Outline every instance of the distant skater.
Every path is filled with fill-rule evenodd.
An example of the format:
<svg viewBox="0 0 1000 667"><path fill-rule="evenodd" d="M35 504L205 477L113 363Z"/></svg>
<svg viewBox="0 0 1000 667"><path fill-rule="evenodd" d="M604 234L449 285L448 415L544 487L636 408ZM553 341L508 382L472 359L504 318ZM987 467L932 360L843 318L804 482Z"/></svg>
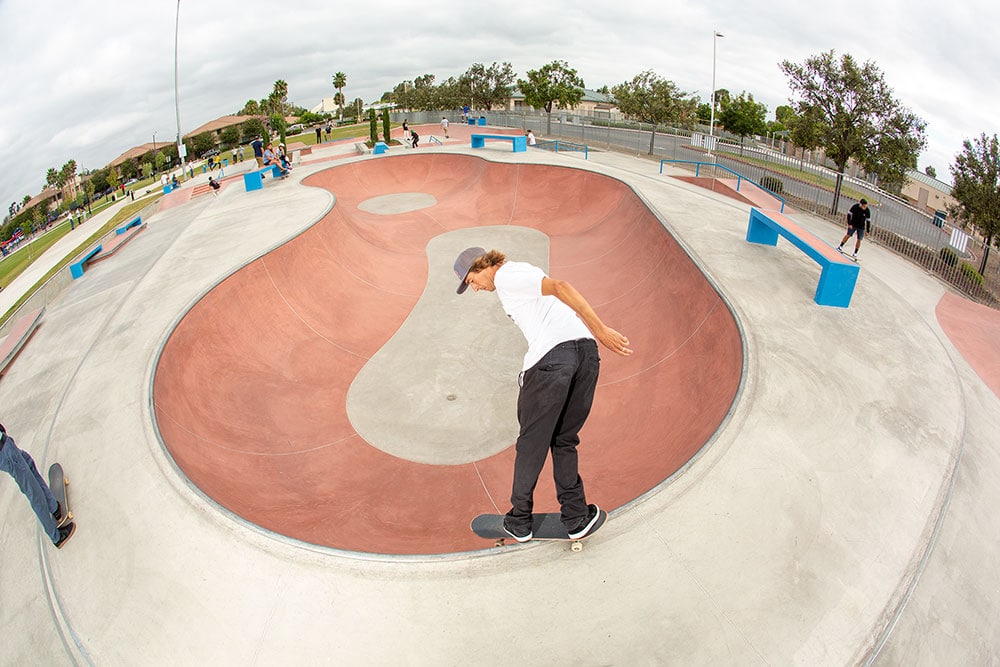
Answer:
<svg viewBox="0 0 1000 667"><path fill-rule="evenodd" d="M411 145L414 149L418 147L419 138L419 134L414 130L410 131L411 141Z"/></svg>
<svg viewBox="0 0 1000 667"><path fill-rule="evenodd" d="M855 261L863 238L866 232L866 227L869 223L870 217L870 211L866 199L862 198L859 203L852 206L847 215L848 228L846 233L838 247L838 251L843 253L843 246L852 235L856 235L856 241L854 251L852 256Z"/></svg>
<svg viewBox="0 0 1000 667"><path fill-rule="evenodd" d="M449 138L448 129L449 125L449 121L446 117L442 117L441 121L441 125L445 138Z"/></svg>

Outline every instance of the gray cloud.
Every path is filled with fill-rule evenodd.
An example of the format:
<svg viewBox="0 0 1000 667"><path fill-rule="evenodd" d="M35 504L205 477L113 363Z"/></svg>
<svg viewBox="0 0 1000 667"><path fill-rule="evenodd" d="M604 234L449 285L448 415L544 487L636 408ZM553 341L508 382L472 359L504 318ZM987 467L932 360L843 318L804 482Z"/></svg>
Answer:
<svg viewBox="0 0 1000 667"><path fill-rule="evenodd" d="M981 1L945 7L919 2L843 2L818 8L815 4L777 0L764 6L725 0L713 4L687 3L677 6L645 0L601 5L560 1L485 6L471 2L421 6L397 1L340 5L311 0L282 5L256 0L181 1L179 87L183 132L267 95L276 79L287 80L292 102L308 107L334 92L329 80L336 70L348 73L347 97L372 101L399 81L430 72L440 81L465 71L472 63L511 62L518 76L556 58L567 60L591 87L615 85L648 68L707 100L710 95L713 29L727 35L718 41L717 84L736 93L746 90L770 109L788 102L789 90L777 64L784 59L798 62L829 48L877 63L902 102L928 122L929 146L919 161L945 175L964 138L996 131L996 93L989 70L998 52L989 28L1000 16L1000 9ZM6 91L0 102L0 141L8 157L0 167L0 200L4 205L40 190L48 167L60 167L72 157L81 167L99 168L130 147L152 140L173 141L176 134L173 82L175 1L135 2L120 0L82 0L74 4L0 0L0 24L7 28L0 50L0 75Z"/></svg>

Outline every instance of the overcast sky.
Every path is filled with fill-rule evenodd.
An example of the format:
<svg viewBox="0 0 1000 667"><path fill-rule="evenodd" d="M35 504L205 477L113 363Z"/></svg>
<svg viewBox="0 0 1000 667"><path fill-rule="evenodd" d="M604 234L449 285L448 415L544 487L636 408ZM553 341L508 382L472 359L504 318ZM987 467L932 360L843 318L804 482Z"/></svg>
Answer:
<svg viewBox="0 0 1000 667"><path fill-rule="evenodd" d="M707 102L711 95L713 32L718 29L717 86L737 94L745 89L767 106L769 121L777 105L788 103L790 91L777 63L786 59L796 62L830 49L876 63L899 100L927 122L928 146L919 159L919 169L932 164L942 180L951 181L949 169L965 138L998 132L1000 92L995 71L1000 51L994 29L1000 22L1000 3L978 0L956 3L891 0L814 3L799 0L688 2L590 2L559 0L544 2L340 2L301 0L285 4L271 0L180 0L179 85L181 131L185 133L214 118L239 111L247 100L265 98L278 78L288 82L290 101L308 109L335 92L330 82L334 71L347 73L346 99L375 100L396 83L430 72L440 81L463 72L474 63L510 62L518 76L558 58L570 62L591 89L618 84L649 68ZM5 87L0 103L0 210L42 189L46 170L74 158L80 168L101 168L128 148L153 140L174 142L177 131L174 85L175 0L0 0L0 79Z"/></svg>

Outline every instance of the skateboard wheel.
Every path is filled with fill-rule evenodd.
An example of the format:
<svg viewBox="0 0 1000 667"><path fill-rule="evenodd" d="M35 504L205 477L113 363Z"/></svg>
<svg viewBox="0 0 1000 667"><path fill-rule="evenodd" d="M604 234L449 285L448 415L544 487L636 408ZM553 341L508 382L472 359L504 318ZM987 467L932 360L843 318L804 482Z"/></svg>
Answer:
<svg viewBox="0 0 1000 667"><path fill-rule="evenodd" d="M583 547L583 546L582 542L573 542L571 546L571 550L574 552L578 552L582 551Z"/></svg>
<svg viewBox="0 0 1000 667"><path fill-rule="evenodd" d="M501 539L497 539L494 546L497 547L501 547L505 545L505 541L502 537Z"/></svg>
<svg viewBox="0 0 1000 667"><path fill-rule="evenodd" d="M69 479L64 477L64 485L67 486L71 483L70 482Z"/></svg>
<svg viewBox="0 0 1000 667"><path fill-rule="evenodd" d="M73 514L71 511L67 513L67 521L72 521L74 518Z"/></svg>

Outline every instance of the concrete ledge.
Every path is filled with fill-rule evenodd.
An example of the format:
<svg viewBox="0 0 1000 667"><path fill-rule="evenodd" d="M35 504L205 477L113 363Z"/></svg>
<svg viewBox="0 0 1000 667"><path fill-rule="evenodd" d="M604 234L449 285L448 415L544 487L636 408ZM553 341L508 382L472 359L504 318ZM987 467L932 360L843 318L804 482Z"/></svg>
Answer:
<svg viewBox="0 0 1000 667"><path fill-rule="evenodd" d="M27 314L15 321L9 333L0 344L0 376L4 373L7 367L17 355L40 324L40 320L45 311L44 307Z"/></svg>

